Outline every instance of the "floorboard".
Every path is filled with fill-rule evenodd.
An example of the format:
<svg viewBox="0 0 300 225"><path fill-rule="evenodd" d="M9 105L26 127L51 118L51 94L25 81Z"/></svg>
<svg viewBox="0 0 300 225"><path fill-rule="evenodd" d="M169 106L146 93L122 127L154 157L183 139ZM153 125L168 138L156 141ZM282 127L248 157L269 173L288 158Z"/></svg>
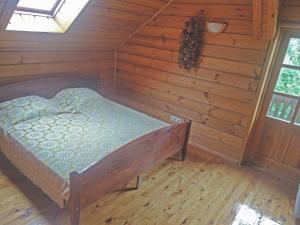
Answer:
<svg viewBox="0 0 300 225"><path fill-rule="evenodd" d="M190 159L184 162L173 160L169 160L144 175L141 189L137 191L118 193L106 196L83 211L81 225L219 225L297 225L293 215L293 210L296 187L280 179L251 168L234 166L213 157L208 159L195 161ZM59 209L53 202L27 179L0 154L0 225L68 225L68 213Z"/></svg>

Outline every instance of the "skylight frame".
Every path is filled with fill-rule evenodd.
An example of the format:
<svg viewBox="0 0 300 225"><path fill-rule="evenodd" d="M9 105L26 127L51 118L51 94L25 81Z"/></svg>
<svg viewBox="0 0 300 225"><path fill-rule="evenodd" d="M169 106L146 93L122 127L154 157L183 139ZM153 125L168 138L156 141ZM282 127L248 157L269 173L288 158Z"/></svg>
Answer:
<svg viewBox="0 0 300 225"><path fill-rule="evenodd" d="M17 12L17 2L15 7L15 9L11 16L9 21L7 21L6 31L36 32L41 33L66 33L84 9L92 0L62 0L60 5L57 8L53 15L43 15L36 12L35 13Z"/></svg>
<svg viewBox="0 0 300 225"><path fill-rule="evenodd" d="M56 14L62 6L64 4L65 0L56 0L56 1L51 10L46 10L38 9L31 7L25 7L17 6L15 10L15 13L23 14L36 15L40 16L55 17Z"/></svg>

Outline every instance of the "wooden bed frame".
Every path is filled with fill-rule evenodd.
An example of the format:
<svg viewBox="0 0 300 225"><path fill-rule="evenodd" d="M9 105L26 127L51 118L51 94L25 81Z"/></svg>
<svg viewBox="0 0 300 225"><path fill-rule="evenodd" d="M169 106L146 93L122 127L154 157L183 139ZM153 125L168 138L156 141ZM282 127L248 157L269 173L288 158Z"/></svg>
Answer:
<svg viewBox="0 0 300 225"><path fill-rule="evenodd" d="M129 182L133 177L138 177L137 183L137 187L129 190L137 189L140 181L140 175L148 170L155 165L177 153L181 153L182 160L186 159L186 152L191 126L191 121L184 119L182 123L178 124L174 124L160 129L143 136L121 147L80 173L74 171L70 175L70 195L69 200L65 203L70 213L71 221L71 225L79 225L81 208L98 199L105 194ZM31 95L36 95L48 98L53 96L59 91L66 88L86 87L97 90L98 74L89 75L76 74L56 74L48 75L38 78L15 82L0 87L0 102L20 97ZM12 149L17 146L11 146Z"/></svg>

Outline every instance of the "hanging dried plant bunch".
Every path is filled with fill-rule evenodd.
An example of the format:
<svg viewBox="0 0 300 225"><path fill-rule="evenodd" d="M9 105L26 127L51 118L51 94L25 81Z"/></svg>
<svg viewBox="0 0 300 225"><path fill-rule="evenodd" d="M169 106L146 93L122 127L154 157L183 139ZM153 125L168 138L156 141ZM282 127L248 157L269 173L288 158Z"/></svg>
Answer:
<svg viewBox="0 0 300 225"><path fill-rule="evenodd" d="M202 44L202 34L203 36L202 23L201 18L197 17L193 17L186 21L181 36L180 44L179 53L178 59L179 67L188 71L189 71L194 68L197 67L200 55L200 48Z"/></svg>

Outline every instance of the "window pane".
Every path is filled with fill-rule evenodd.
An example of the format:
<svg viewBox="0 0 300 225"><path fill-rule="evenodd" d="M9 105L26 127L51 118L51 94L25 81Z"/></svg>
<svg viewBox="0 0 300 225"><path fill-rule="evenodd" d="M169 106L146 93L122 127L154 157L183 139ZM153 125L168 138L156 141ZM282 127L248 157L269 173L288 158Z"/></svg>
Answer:
<svg viewBox="0 0 300 225"><path fill-rule="evenodd" d="M277 92L283 93L296 96L300 96L300 71L298 70L291 69L287 68L282 68L276 85L275 90Z"/></svg>
<svg viewBox="0 0 300 225"><path fill-rule="evenodd" d="M57 1L58 0L20 0L18 4L18 7L28 8L33 9L40 10L51 11L55 5Z"/></svg>
<svg viewBox="0 0 300 225"><path fill-rule="evenodd" d="M270 117L271 117L286 121L291 122L295 108L297 103L297 99L294 99L278 95L274 94L271 101L267 115Z"/></svg>
<svg viewBox="0 0 300 225"><path fill-rule="evenodd" d="M295 124L300 125L300 109L299 109L296 117Z"/></svg>
<svg viewBox="0 0 300 225"><path fill-rule="evenodd" d="M300 39L298 38L291 38L289 44L285 57L284 62L284 64L298 66L300 66Z"/></svg>

